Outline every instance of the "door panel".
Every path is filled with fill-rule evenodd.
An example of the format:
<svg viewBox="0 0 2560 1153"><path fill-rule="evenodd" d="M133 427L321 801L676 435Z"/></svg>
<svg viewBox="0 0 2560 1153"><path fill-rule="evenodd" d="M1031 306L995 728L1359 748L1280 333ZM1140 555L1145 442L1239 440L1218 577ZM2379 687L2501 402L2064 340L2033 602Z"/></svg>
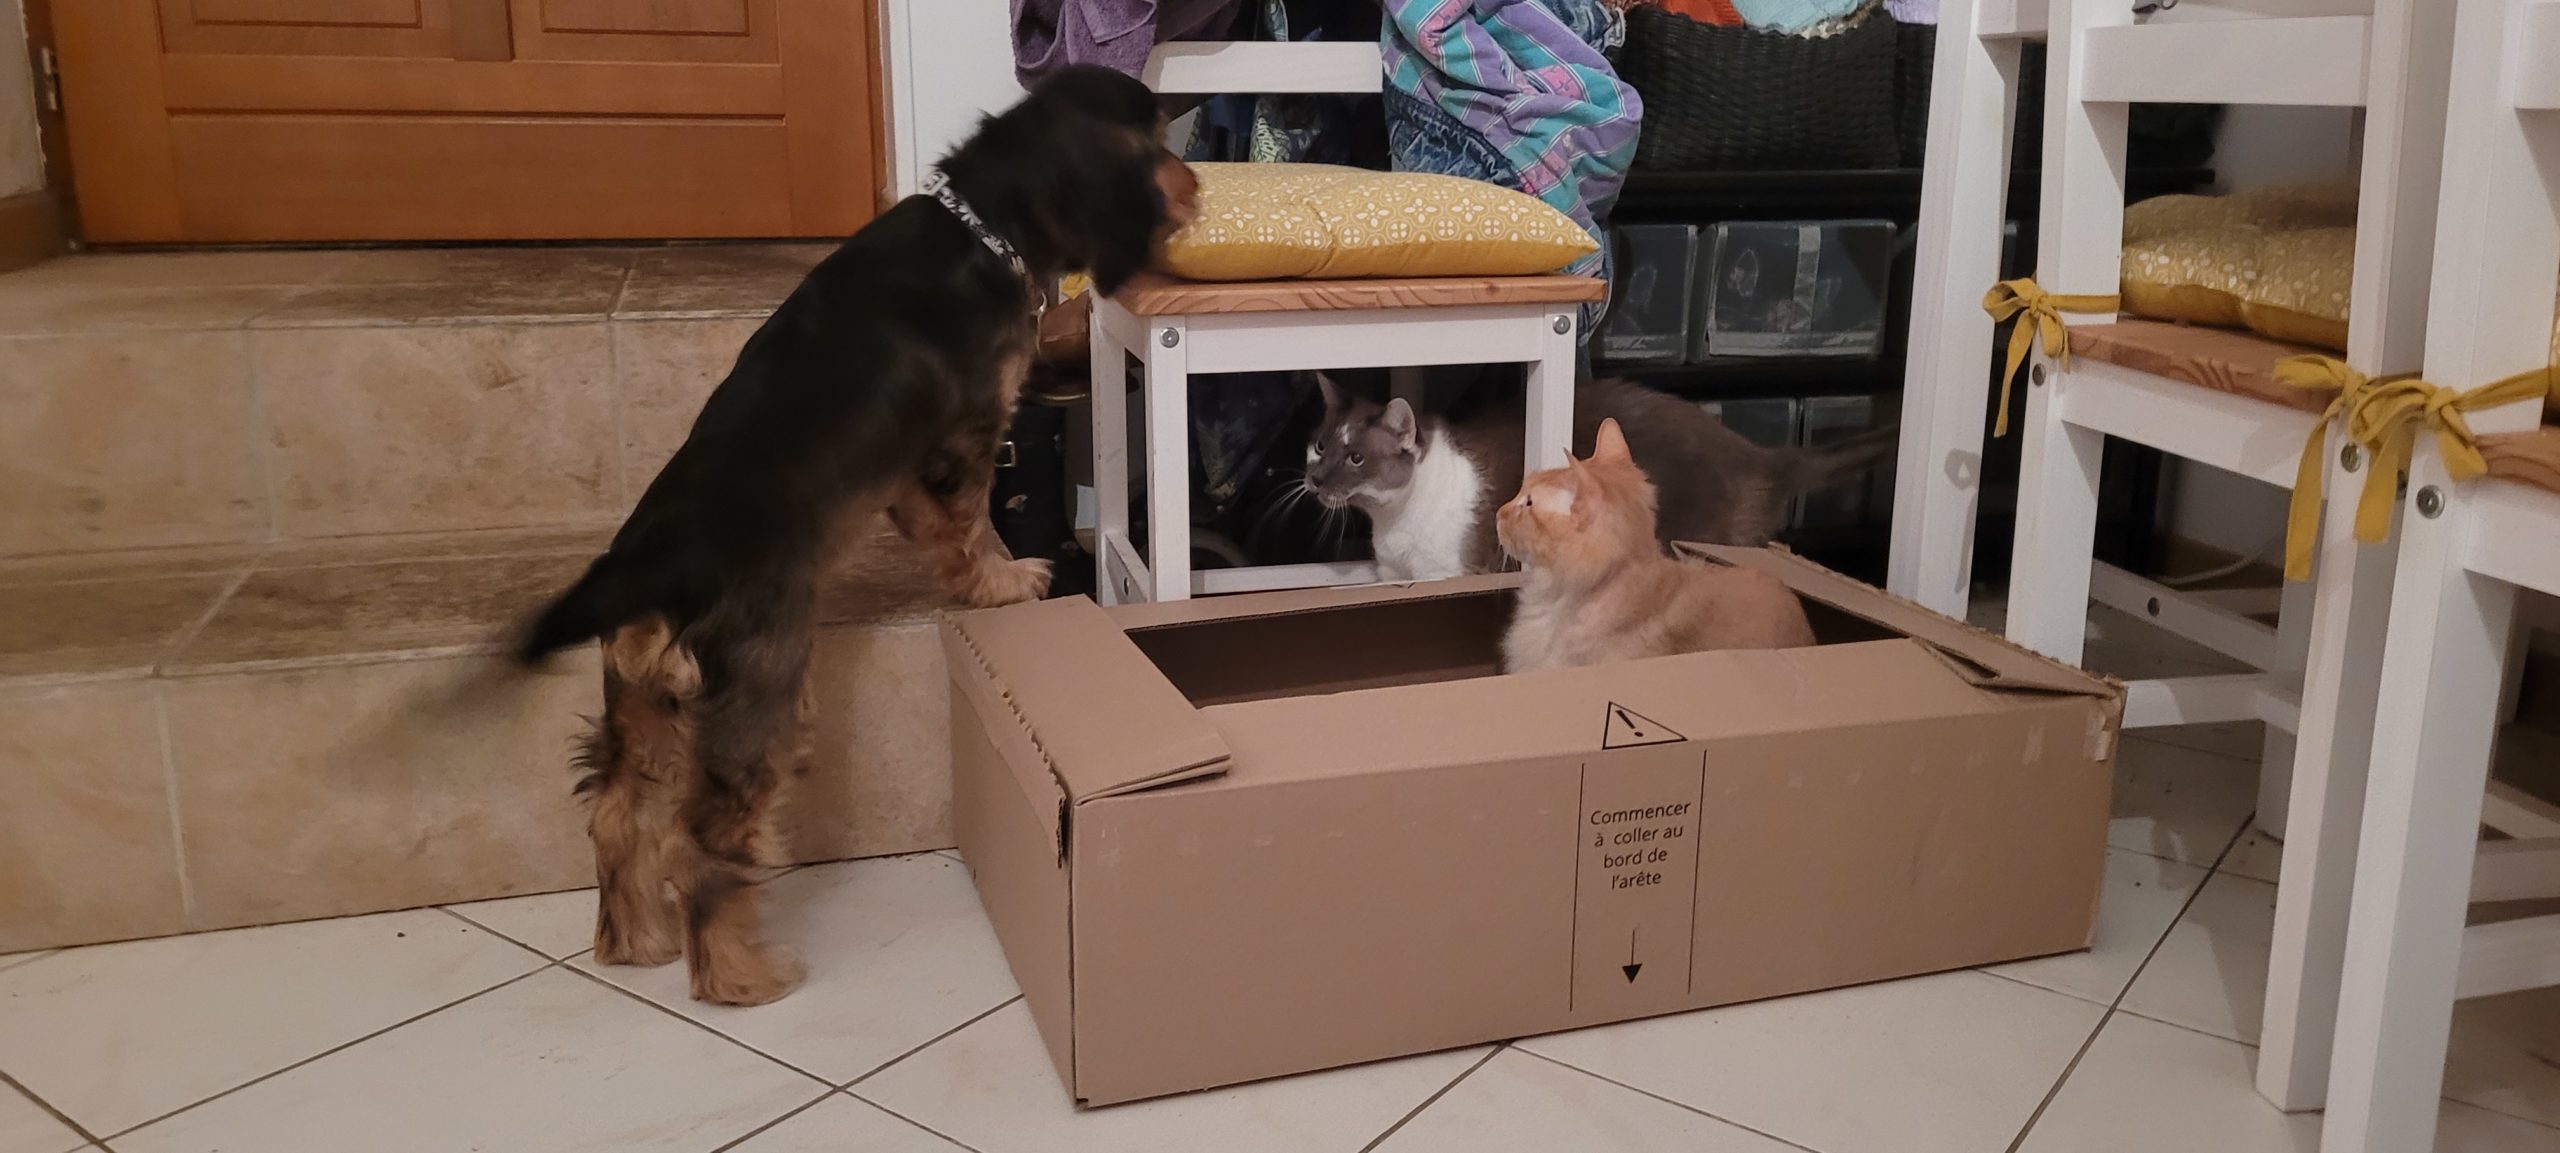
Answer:
<svg viewBox="0 0 2560 1153"><path fill-rule="evenodd" d="M514 33L518 59L659 62L779 63L777 0L515 0Z"/></svg>
<svg viewBox="0 0 2560 1153"><path fill-rule="evenodd" d="M205 24L269 24L413 27L423 23L423 0L192 0L184 4L168 4L166 20L186 19Z"/></svg>
<svg viewBox="0 0 2560 1153"><path fill-rule="evenodd" d="M751 5L745 0L536 0L544 32L665 33L742 36L748 33L750 7L762 7L765 19L770 20L770 5Z"/></svg>
<svg viewBox="0 0 2560 1153"><path fill-rule="evenodd" d="M437 240L467 234L479 239L544 239L567 235L654 236L691 234L773 236L792 233L789 203L781 197L736 195L739 187L783 188L790 177L785 132L778 120L600 120L392 117L282 117L248 115L174 118L170 138L179 167L190 174L181 210L202 236L212 240L327 241L362 231L380 240ZM542 171L551 199L521 203L494 218L478 205L520 197L522 171ZM334 177L324 188L269 178L274 171L313 171L325 165Z"/></svg>
<svg viewBox="0 0 2560 1153"><path fill-rule="evenodd" d="M313 54L414 57L448 55L453 42L447 0L189 0L164 0L160 10L165 47L170 53Z"/></svg>
<svg viewBox="0 0 2560 1153"><path fill-rule="evenodd" d="M56 7L69 137L84 236L95 242L231 242L844 235L869 218L878 184L873 0L82 0Z"/></svg>

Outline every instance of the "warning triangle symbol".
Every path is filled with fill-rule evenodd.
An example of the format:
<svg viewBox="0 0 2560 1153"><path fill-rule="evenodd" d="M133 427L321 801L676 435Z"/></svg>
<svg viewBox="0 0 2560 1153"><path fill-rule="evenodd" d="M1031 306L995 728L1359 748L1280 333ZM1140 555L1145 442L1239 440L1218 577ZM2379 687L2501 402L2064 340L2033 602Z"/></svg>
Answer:
<svg viewBox="0 0 2560 1153"><path fill-rule="evenodd" d="M1676 743L1687 740L1684 735L1652 719L1611 701L1607 706L1603 749L1614 749Z"/></svg>

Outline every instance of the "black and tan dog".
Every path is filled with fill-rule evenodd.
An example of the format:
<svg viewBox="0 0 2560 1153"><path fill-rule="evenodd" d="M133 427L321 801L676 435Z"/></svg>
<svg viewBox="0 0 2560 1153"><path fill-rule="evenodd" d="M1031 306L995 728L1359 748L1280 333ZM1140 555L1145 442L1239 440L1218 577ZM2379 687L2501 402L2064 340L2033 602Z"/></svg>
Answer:
<svg viewBox="0 0 2560 1153"><path fill-rule="evenodd" d="M595 956L607 964L659 964L687 956L694 998L733 1004L768 1003L797 984L798 966L761 943L752 886L767 863L773 805L803 760L804 676L812 645L817 580L840 546L885 510L901 534L928 550L954 596L976 606L1038 598L1048 587L1046 562L1011 559L987 522L993 458L1034 350L1039 285L1084 270L1106 294L1154 261L1163 239L1191 214L1192 174L1162 147L1158 104L1143 83L1099 68L1058 73L1015 107L988 120L941 164L941 192L902 200L818 265L757 332L602 557L527 628L518 654L525 663L599 637L605 642L606 708L583 758L601 891Z"/></svg>

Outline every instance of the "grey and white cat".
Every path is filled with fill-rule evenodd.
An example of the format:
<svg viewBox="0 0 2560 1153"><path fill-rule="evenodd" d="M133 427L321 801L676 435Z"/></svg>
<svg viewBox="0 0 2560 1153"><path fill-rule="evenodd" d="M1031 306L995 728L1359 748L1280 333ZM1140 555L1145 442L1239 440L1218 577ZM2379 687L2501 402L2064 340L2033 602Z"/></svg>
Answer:
<svg viewBox="0 0 2560 1153"><path fill-rule="evenodd" d="M1319 374L1326 411L1308 447L1306 485L1326 508L1358 508L1371 519L1373 551L1383 579L1422 580L1493 571L1504 564L1492 514L1519 489L1523 472L1523 418L1516 409L1495 409L1459 424L1417 413L1401 398L1383 405L1351 395ZM1897 430L1883 428L1822 449L1768 448L1751 442L1690 402L1624 382L1592 379L1576 390L1574 453L1590 455L1601 420L1614 418L1624 430L1637 466L1656 481L1660 491L1658 538L1743 546L1765 546L1783 526L1789 499L1853 479L1893 453Z"/></svg>

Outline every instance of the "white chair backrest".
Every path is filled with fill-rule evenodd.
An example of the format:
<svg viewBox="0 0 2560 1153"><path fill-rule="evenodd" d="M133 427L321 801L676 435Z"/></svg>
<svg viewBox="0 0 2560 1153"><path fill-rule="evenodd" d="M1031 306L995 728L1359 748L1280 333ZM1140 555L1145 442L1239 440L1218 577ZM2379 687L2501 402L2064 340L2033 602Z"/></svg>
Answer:
<svg viewBox="0 0 2560 1153"><path fill-rule="evenodd" d="M1378 45L1366 42L1303 42L1299 43L1195 41L1157 45L1141 76L1159 94L1375 94L1383 89L1383 68Z"/></svg>

